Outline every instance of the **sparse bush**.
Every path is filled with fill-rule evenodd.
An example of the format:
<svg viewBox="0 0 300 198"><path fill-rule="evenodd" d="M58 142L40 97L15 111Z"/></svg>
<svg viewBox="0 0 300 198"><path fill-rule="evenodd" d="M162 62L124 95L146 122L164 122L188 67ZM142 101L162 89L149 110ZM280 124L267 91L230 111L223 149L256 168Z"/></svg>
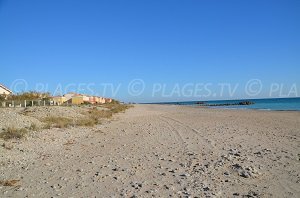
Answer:
<svg viewBox="0 0 300 198"><path fill-rule="evenodd" d="M105 104L102 106L110 110L113 114L116 113L124 112L126 110L132 106L129 105L121 104L117 101L114 102Z"/></svg>
<svg viewBox="0 0 300 198"><path fill-rule="evenodd" d="M50 116L52 117L47 117L43 119L43 122L47 123L46 124L46 125L50 126L51 129L51 126L58 128L65 128L71 126L73 123L72 119L67 118L63 117L58 117Z"/></svg>
<svg viewBox="0 0 300 198"><path fill-rule="evenodd" d="M33 91L29 91L31 92L26 92L14 95L9 95L7 99L10 100L14 100L18 101L29 100L44 99L48 99L52 96L51 95L50 93L44 93Z"/></svg>
<svg viewBox="0 0 300 198"><path fill-rule="evenodd" d="M89 127L93 126L97 124L99 124L99 120L98 120L91 118L82 118L84 119L80 119L76 121L75 125L80 126L89 126Z"/></svg>
<svg viewBox="0 0 300 198"><path fill-rule="evenodd" d="M76 125L83 126L92 126L100 123L101 119L108 119L112 117L113 113L109 110L100 110L95 107L91 109L84 115L86 115L85 118L81 119L76 122Z"/></svg>
<svg viewBox="0 0 300 198"><path fill-rule="evenodd" d="M96 107L91 108L86 112L84 113L85 117L75 120L69 119L71 118L59 117L47 117L41 120L45 123L43 129L49 129L52 127L61 128L65 128L71 126L93 126L99 124L100 124L101 120L110 118L116 113L123 112L130 107L129 105L125 105L115 102L113 103L109 103L104 106L102 106L107 108L109 110L101 110Z"/></svg>
<svg viewBox="0 0 300 198"><path fill-rule="evenodd" d="M96 108L92 108L94 109L90 109L88 112L88 116L91 118L97 119L106 118L111 118L112 116L112 112L109 110L100 110Z"/></svg>
<svg viewBox="0 0 300 198"><path fill-rule="evenodd" d="M0 138L5 139L3 140L16 139L20 139L24 137L28 132L25 128L17 129L13 127L9 127L5 129L4 130L1 134L0 132Z"/></svg>

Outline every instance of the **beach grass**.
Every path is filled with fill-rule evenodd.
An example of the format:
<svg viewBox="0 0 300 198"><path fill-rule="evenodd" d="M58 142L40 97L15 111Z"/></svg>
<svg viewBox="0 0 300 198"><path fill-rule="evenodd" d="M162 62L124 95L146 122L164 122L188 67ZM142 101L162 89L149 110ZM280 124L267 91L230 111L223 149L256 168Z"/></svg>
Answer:
<svg viewBox="0 0 300 198"><path fill-rule="evenodd" d="M123 112L133 106L122 104L116 102L114 103L101 105L90 108L84 113L82 118L74 119L66 117L58 116L50 116L40 119L41 122L44 123L43 127L40 127L33 123L28 127L24 128L8 127L4 129L0 134L0 138L5 140L16 139L21 139L30 131L37 131L42 129L61 128L65 128L78 126L91 127L102 123L102 121L107 120L112 118L114 114Z"/></svg>
<svg viewBox="0 0 300 198"><path fill-rule="evenodd" d="M63 117L49 116L51 117L47 117L41 120L46 124L45 126L49 128L53 127L58 128L65 128L72 125L73 124L73 120L69 118Z"/></svg>
<svg viewBox="0 0 300 198"><path fill-rule="evenodd" d="M132 107L132 105L121 104L117 102L113 103L109 103L101 105L105 108L109 109L113 114L115 113L126 112L124 111Z"/></svg>
<svg viewBox="0 0 300 198"><path fill-rule="evenodd" d="M101 123L101 121L107 119L111 119L113 115L118 113L125 112L125 110L131 107L131 106L118 103L111 103L113 104L108 104L102 105L99 107L104 107L105 109L106 110L100 109L96 106L92 108L90 108L87 112L83 113L84 117L83 118L75 119L68 118L64 117L54 117L56 116L47 117L41 120L41 121L45 123L44 128L45 129L49 129L53 127L58 128L66 128L70 126L82 126L91 127Z"/></svg>
<svg viewBox="0 0 300 198"><path fill-rule="evenodd" d="M28 130L24 128L18 129L14 127L8 127L7 129L6 127L2 133L0 133L0 138L5 139L3 140L16 139L22 139L28 132Z"/></svg>
<svg viewBox="0 0 300 198"><path fill-rule="evenodd" d="M84 118L76 120L75 125L78 126L82 126L91 127L95 125L100 124L100 121L98 119L90 118Z"/></svg>

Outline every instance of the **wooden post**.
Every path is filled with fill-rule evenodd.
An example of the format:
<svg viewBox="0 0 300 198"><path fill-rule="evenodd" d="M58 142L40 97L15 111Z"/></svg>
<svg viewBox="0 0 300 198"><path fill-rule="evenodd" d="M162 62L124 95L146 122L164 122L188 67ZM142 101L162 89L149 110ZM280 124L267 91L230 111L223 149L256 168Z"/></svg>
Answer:
<svg viewBox="0 0 300 198"><path fill-rule="evenodd" d="M12 106L15 107L14 101L12 101Z"/></svg>
<svg viewBox="0 0 300 198"><path fill-rule="evenodd" d="M46 106L46 101L44 99L44 106Z"/></svg>
<svg viewBox="0 0 300 198"><path fill-rule="evenodd" d="M24 106L26 109L26 99L24 102Z"/></svg>
<svg viewBox="0 0 300 198"><path fill-rule="evenodd" d="M33 108L33 101L31 101L32 105Z"/></svg>

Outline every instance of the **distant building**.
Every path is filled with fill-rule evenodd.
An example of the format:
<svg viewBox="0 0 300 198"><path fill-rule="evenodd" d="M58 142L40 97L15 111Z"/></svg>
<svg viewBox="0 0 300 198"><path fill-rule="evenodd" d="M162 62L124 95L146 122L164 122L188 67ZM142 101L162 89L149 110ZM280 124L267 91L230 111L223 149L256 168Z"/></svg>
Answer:
<svg viewBox="0 0 300 198"><path fill-rule="evenodd" d="M83 97L81 96L75 96L71 98L71 104L75 105L79 105L84 103Z"/></svg>
<svg viewBox="0 0 300 198"><path fill-rule="evenodd" d="M78 105L86 103L90 103L90 98L87 96L78 94L71 98L71 104L76 105Z"/></svg>
<svg viewBox="0 0 300 198"><path fill-rule="evenodd" d="M98 97L98 103L102 104L106 103L106 102L105 98L101 97Z"/></svg>
<svg viewBox="0 0 300 198"><path fill-rule="evenodd" d="M96 96L91 96L82 94L74 93L68 93L62 96L58 96L52 97L52 100L55 105L61 105L65 103L74 105L89 104L101 104L108 103L112 102L112 99Z"/></svg>
<svg viewBox="0 0 300 198"><path fill-rule="evenodd" d="M11 95L13 92L11 90L4 86L5 85L0 84L0 95Z"/></svg>
<svg viewBox="0 0 300 198"><path fill-rule="evenodd" d="M112 101L112 99L110 98L105 98L105 103L111 103Z"/></svg>
<svg viewBox="0 0 300 198"><path fill-rule="evenodd" d="M63 96L56 96L52 97L52 99L55 105L61 105L65 103L66 101L67 103L67 98Z"/></svg>
<svg viewBox="0 0 300 198"><path fill-rule="evenodd" d="M81 95L73 92L71 92L64 95L64 96L67 100L67 101L71 99L76 96L77 96Z"/></svg>
<svg viewBox="0 0 300 198"><path fill-rule="evenodd" d="M89 96L89 103L94 104L96 104L98 101L98 97L94 96Z"/></svg>
<svg viewBox="0 0 300 198"><path fill-rule="evenodd" d="M89 99L90 103L93 104L104 104L105 102L105 98L96 96L90 96Z"/></svg>

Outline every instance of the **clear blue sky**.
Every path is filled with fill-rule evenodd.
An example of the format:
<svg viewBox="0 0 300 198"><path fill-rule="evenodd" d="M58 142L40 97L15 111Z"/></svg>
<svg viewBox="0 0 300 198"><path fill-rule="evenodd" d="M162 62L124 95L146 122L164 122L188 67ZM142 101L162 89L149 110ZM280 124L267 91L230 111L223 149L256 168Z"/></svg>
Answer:
<svg viewBox="0 0 300 198"><path fill-rule="evenodd" d="M35 89L38 83L48 84L47 90L53 92L57 90L57 85L66 86L70 83L87 83L95 83L95 93L103 94L100 83L112 83L115 87L121 84L120 88L115 95L106 92L105 96L113 96L121 100L141 102L201 99L201 97L173 95L166 97L159 93L152 97L153 83L166 83L166 92L171 91L177 83L181 87L188 83L212 83L212 92L219 92L216 84L221 83L240 83L244 85L249 79L260 79L264 86L262 93L255 97L268 97L268 86L274 82L284 84L283 90L288 92L292 85L296 83L299 93L300 76L300 0L248 0L242 1L218 0L105 0L101 1L91 0L0 0L0 82L10 87L16 79L25 79L28 84L28 89ZM145 90L141 95L131 96L128 92L128 83L134 79L142 79L145 83ZM247 97L243 90L238 89L233 98ZM218 94L203 99L224 99L229 97Z"/></svg>

